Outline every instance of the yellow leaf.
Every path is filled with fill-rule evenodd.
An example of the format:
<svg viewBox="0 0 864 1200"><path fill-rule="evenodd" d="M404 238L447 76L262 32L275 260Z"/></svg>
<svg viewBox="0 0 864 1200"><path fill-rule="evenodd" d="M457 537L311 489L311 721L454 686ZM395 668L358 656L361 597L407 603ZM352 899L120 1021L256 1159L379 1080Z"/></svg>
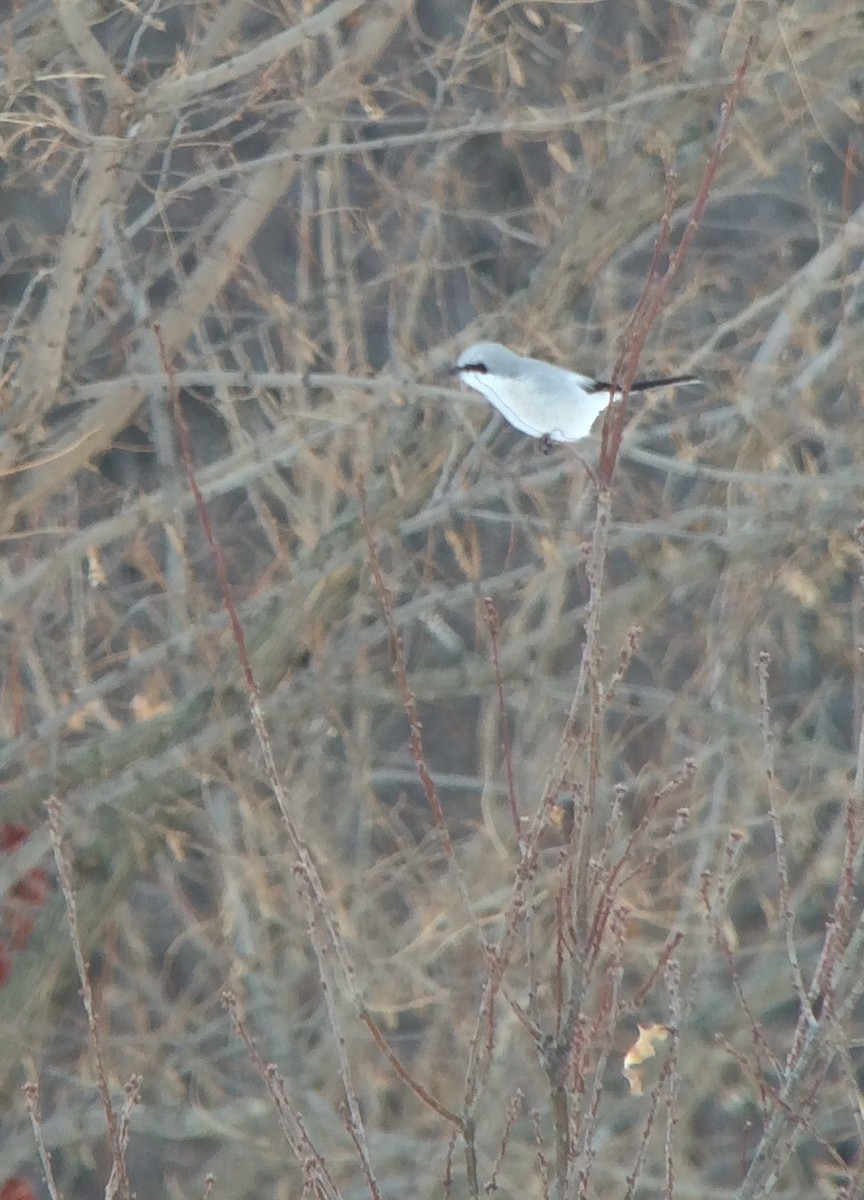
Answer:
<svg viewBox="0 0 864 1200"><path fill-rule="evenodd" d="M658 1048L667 1041L671 1030L666 1026L661 1024L637 1025L639 1033L637 1038L626 1054L624 1060L623 1073L629 1084L632 1095L640 1096L644 1094L645 1085L649 1074L655 1077L659 1072L655 1069L649 1070L647 1064L657 1056ZM659 1068L659 1062L651 1066Z"/></svg>

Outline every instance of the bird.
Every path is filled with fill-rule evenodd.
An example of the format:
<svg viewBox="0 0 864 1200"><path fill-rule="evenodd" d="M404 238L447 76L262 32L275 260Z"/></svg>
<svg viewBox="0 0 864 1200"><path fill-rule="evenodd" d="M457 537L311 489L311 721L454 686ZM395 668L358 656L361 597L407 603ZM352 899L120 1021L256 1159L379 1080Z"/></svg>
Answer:
<svg viewBox="0 0 864 1200"><path fill-rule="evenodd" d="M612 383L571 371L542 360L521 355L499 343L477 343L462 352L450 373L481 394L519 431L539 439L545 444L575 442L588 436L596 419L607 407L613 394ZM629 393L676 385L687 385L700 382L693 374L633 381Z"/></svg>

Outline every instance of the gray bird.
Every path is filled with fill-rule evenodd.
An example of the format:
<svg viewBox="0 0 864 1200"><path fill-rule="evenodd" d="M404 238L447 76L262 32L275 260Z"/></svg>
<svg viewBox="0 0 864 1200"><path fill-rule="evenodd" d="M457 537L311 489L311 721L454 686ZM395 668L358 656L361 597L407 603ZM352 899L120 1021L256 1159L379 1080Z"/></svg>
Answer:
<svg viewBox="0 0 864 1200"><path fill-rule="evenodd" d="M587 436L599 414L606 409L612 396L611 383L570 371L538 359L521 356L500 343L477 343L463 352L450 372L478 392L498 410L512 426L524 433L548 442L575 442ZM676 376L635 381L629 389L631 393L678 384L689 384L700 382L695 375Z"/></svg>

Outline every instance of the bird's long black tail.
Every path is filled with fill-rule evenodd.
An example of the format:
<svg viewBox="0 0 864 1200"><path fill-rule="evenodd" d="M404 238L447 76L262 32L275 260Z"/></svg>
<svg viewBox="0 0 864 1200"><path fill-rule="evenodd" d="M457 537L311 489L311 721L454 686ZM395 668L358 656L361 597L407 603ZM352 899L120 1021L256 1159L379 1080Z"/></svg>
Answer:
<svg viewBox="0 0 864 1200"><path fill-rule="evenodd" d="M630 393L650 390L656 388L678 384L689 384L701 382L698 376L692 375L681 375L677 376L633 381L630 387ZM592 392L612 391L611 382L596 380L590 390Z"/></svg>

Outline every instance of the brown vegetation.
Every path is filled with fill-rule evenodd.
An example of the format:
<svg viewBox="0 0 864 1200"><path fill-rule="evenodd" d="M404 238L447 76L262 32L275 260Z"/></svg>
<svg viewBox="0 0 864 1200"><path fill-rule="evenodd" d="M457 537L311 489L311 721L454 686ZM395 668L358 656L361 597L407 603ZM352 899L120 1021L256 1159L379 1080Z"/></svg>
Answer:
<svg viewBox="0 0 864 1200"><path fill-rule="evenodd" d="M854 6L508 3L407 0L116 5L22 0L0 26L4 142L0 365L2 707L0 868L6 935L0 944L0 1181L4 1196L30 1196L44 1168L66 1200L85 1195L465 1197L493 1187L504 1197L849 1197L860 1194L864 785L860 352L864 28ZM699 372L705 388L632 403L602 443L545 455L436 374L466 344L487 336L586 372ZM751 56L734 117L729 106L748 45Z"/></svg>

